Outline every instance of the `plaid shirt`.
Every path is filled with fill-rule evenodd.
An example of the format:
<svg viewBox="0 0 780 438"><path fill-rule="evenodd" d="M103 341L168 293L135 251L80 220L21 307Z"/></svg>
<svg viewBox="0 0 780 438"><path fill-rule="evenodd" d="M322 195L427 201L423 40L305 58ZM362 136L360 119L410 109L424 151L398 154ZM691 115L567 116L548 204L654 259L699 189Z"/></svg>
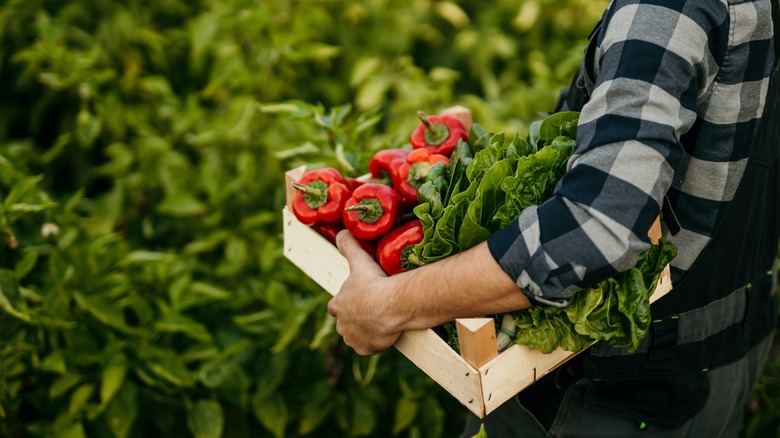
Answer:
<svg viewBox="0 0 780 438"><path fill-rule="evenodd" d="M716 1L694 0L613 0L605 12L600 30L594 36L594 63L588 66L596 78L588 103L581 110L577 138L578 147L551 199L539 206L526 209L515 223L490 237L487 244L496 260L535 303L564 307L575 292L633 267L640 252L649 247L647 231L659 213L664 195L668 195L682 229L677 235L666 238L678 248L678 255L672 263L672 282L679 281L710 240L741 179L763 107L774 60L770 0Z"/></svg>

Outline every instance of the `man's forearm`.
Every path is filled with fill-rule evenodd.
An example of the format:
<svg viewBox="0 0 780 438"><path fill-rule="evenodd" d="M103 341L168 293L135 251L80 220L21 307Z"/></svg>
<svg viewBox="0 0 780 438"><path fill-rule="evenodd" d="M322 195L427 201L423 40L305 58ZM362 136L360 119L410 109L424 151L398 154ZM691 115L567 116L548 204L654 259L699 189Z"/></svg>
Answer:
<svg viewBox="0 0 780 438"><path fill-rule="evenodd" d="M388 309L396 325L402 330L430 328L458 318L483 316L526 308L530 306L530 301L493 258L484 242L469 250L415 270L389 277L387 281L391 282L394 293L389 297Z"/></svg>
<svg viewBox="0 0 780 438"><path fill-rule="evenodd" d="M348 260L350 273L338 293L328 304L328 312L337 319L336 329L346 343L360 355L374 354L385 350L394 344L403 331L414 329L427 329L463 317L475 317L510 311L529 307L530 303L528 299L494 259L485 243L459 254L417 269L388 277L382 269L348 232L344 231L337 236L337 243L341 252Z"/></svg>

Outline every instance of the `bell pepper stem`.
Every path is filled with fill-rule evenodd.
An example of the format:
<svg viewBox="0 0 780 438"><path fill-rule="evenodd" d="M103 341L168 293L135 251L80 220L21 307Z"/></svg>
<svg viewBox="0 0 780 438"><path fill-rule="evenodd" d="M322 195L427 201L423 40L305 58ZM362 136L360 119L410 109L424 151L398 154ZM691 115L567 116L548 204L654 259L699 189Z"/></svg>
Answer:
<svg viewBox="0 0 780 438"><path fill-rule="evenodd" d="M344 210L348 212L355 212L361 222L374 223L378 221L385 213L383 207L377 198L364 198L359 201L359 203L345 208Z"/></svg>
<svg viewBox="0 0 780 438"><path fill-rule="evenodd" d="M319 196L321 191L313 187L295 182L291 184L293 188L306 194L308 194L314 196Z"/></svg>
<svg viewBox="0 0 780 438"><path fill-rule="evenodd" d="M429 121L427 119L423 111L418 111L417 114L420 119L424 125L434 136L438 137L440 134L439 130Z"/></svg>
<svg viewBox="0 0 780 438"><path fill-rule="evenodd" d="M414 265L418 266L422 266L424 265L414 253L410 253L407 258L408 262Z"/></svg>
<svg viewBox="0 0 780 438"><path fill-rule="evenodd" d="M358 204L360 205L356 205L349 207L345 207L345 211L368 212L373 212L375 209L370 205L364 205Z"/></svg>
<svg viewBox="0 0 780 438"><path fill-rule="evenodd" d="M415 244L411 244L404 247L400 256L402 265L405 270L410 270L424 265L425 263L420 260L416 255L414 251Z"/></svg>
<svg viewBox="0 0 780 438"><path fill-rule="evenodd" d="M421 186L421 181L423 181L427 178L431 170L431 166L428 162L414 163L410 168L409 180L418 182Z"/></svg>

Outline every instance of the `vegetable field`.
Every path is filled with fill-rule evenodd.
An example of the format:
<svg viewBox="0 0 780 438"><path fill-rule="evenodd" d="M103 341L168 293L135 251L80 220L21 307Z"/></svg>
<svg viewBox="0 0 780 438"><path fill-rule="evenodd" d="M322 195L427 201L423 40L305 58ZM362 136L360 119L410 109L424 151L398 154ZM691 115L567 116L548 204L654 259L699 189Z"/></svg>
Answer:
<svg viewBox="0 0 780 438"><path fill-rule="evenodd" d="M361 436L448 437L458 435L467 411L395 350L363 359L341 344L325 308L329 296L282 256L281 209L284 204L284 171L302 164L333 167L349 177L365 173L375 151L403 145L419 122L417 110L433 114L456 103L470 108L481 127L508 135L528 135L531 122L553 107L559 89L567 85L580 60L584 42L607 1L551 0L442 1L211 0L6 0L0 8L0 436L16 437L328 437ZM746 437L773 436L780 434L780 358L775 353L748 407Z"/></svg>

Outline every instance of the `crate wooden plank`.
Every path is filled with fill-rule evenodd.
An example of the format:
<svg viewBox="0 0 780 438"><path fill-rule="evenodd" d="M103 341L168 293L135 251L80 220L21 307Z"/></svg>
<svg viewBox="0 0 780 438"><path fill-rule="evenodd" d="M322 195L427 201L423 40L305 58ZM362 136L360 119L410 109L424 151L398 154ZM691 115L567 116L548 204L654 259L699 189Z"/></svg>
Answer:
<svg viewBox="0 0 780 438"><path fill-rule="evenodd" d="M485 409L479 371L468 363L431 329L405 331L394 346L412 362L473 413L481 418L484 416Z"/></svg>
<svg viewBox="0 0 780 438"><path fill-rule="evenodd" d="M491 360L498 355L498 351L496 339L496 327L493 318L468 318L466 319L456 319L456 327L458 335L458 341L461 356L470 364L475 367L480 367Z"/></svg>
<svg viewBox="0 0 780 438"><path fill-rule="evenodd" d="M457 105L446 109L441 112L442 115L448 115L454 117L462 122L467 130L469 130L473 123L473 116L471 111L467 108L463 106Z"/></svg>
<svg viewBox="0 0 780 438"><path fill-rule="evenodd" d="M490 413L516 394L573 356L573 353L558 349L549 354L544 354L537 350L522 345L514 344L499 354L495 359L484 365L479 369L482 380L483 396L485 403L485 415Z"/></svg>
<svg viewBox="0 0 780 438"><path fill-rule="evenodd" d="M302 177L306 170L306 166L304 165L290 170L285 173L286 207L288 211L292 212L292 202L296 192L296 189L293 188L292 183L296 182Z"/></svg>
<svg viewBox="0 0 780 438"><path fill-rule="evenodd" d="M298 221L292 212L285 207L283 211L283 220L284 254L290 261L303 271L319 285L333 296L337 293L349 274L349 266L347 260L339 253L338 249L310 227Z"/></svg>
<svg viewBox="0 0 780 438"><path fill-rule="evenodd" d="M667 265L662 272L657 284L656 288L650 298L651 303L662 297L671 291L673 287L672 285L670 267L671 266Z"/></svg>

